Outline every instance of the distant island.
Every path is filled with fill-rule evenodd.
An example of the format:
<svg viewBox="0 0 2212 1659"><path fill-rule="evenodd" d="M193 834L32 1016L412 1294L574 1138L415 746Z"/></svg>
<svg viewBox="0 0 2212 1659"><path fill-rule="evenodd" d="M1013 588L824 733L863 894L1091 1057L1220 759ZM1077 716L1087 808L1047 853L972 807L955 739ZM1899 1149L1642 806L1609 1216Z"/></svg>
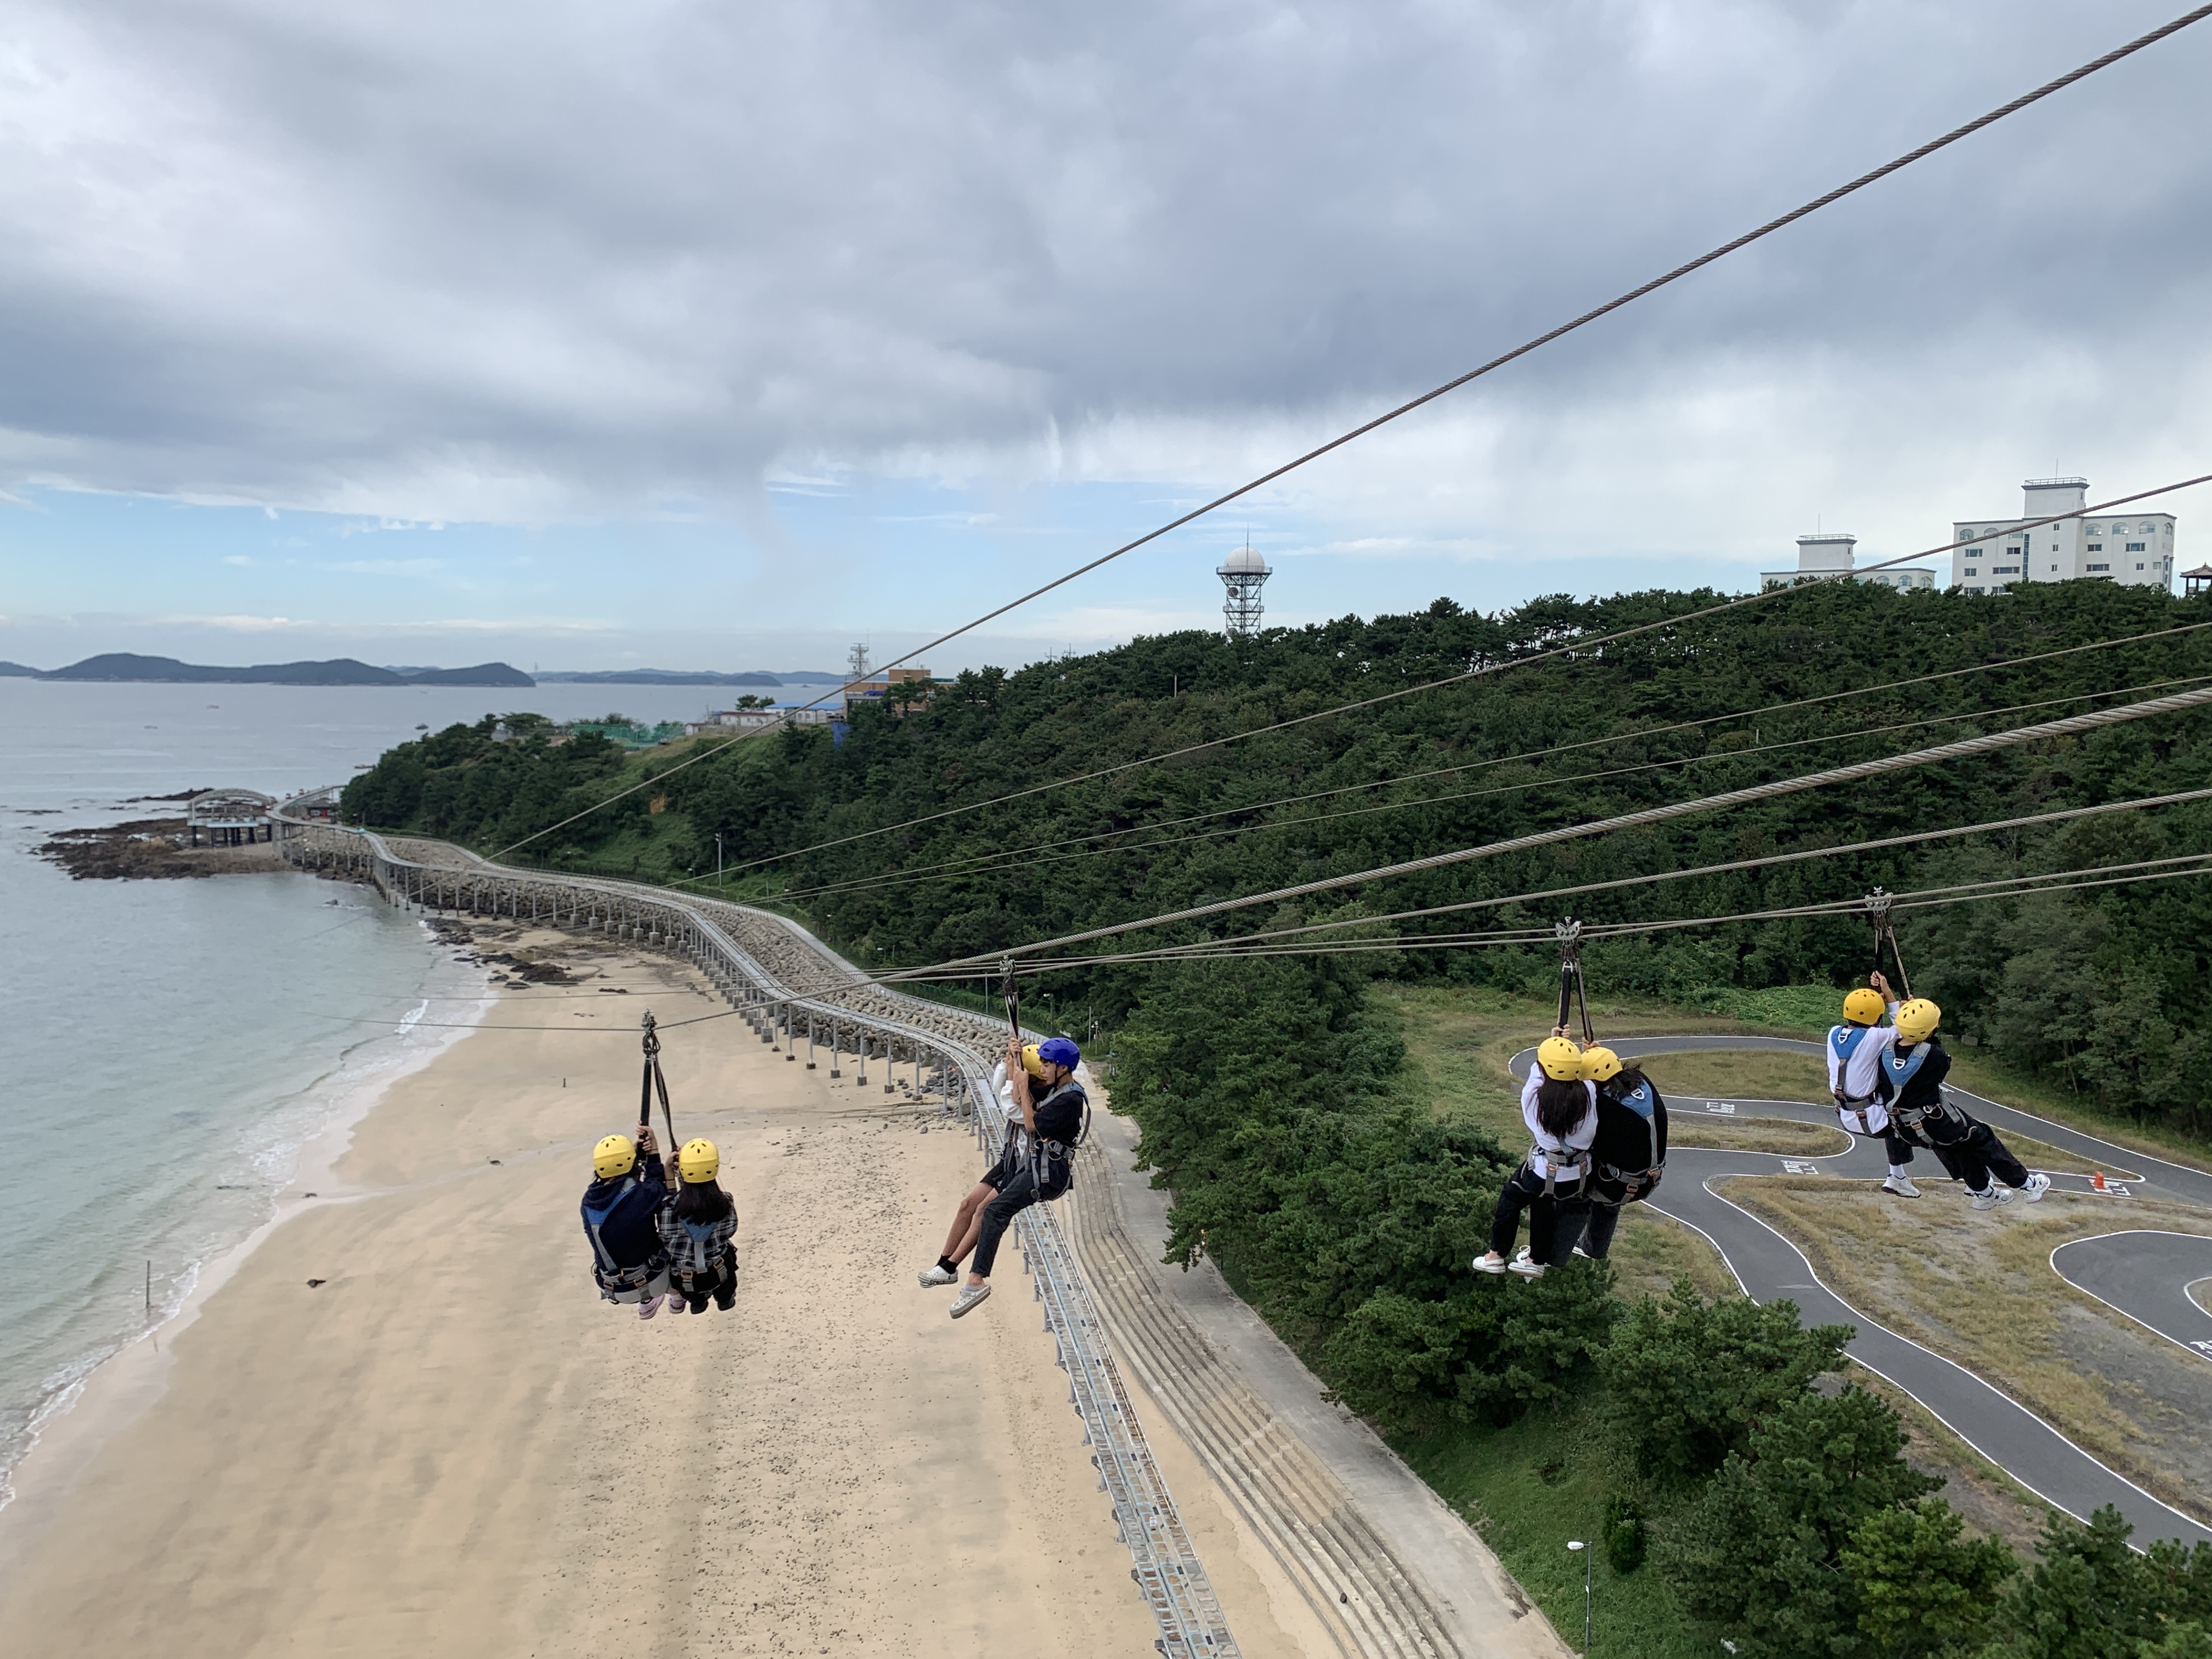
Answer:
<svg viewBox="0 0 2212 1659"><path fill-rule="evenodd" d="M42 672L15 662L0 659L0 678L40 678Z"/></svg>
<svg viewBox="0 0 2212 1659"><path fill-rule="evenodd" d="M537 683L774 687L789 684L842 684L846 677L839 673L794 671L775 673L763 672L721 672L641 669L599 672L548 672L537 674Z"/></svg>
<svg viewBox="0 0 2212 1659"><path fill-rule="evenodd" d="M22 671L49 681L163 683L178 684L264 684L301 685L441 685L480 687L529 688L537 683L528 675L502 662L453 669L415 669L399 672L349 659L231 667L191 665L171 658L113 653L97 655L53 672Z"/></svg>

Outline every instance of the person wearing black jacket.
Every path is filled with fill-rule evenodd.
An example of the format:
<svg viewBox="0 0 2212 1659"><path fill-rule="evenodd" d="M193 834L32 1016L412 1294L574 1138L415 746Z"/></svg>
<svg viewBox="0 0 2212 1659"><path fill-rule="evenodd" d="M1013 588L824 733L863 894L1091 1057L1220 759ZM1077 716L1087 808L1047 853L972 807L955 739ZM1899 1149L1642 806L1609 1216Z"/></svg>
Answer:
<svg viewBox="0 0 2212 1659"><path fill-rule="evenodd" d="M619 1133L603 1138L593 1149L594 1177L580 1204L584 1231L593 1252L593 1273L603 1298L613 1303L638 1304L640 1319L653 1319L669 1288L670 1260L660 1235L659 1213L669 1195L664 1170L650 1127L641 1127L637 1143Z"/></svg>
<svg viewBox="0 0 2212 1659"><path fill-rule="evenodd" d="M1597 1261L1607 1258L1624 1206L1644 1199L1658 1185L1663 1173L1668 1142L1668 1116L1663 1097L1641 1069L1624 1064L1612 1048L1593 1045L1582 1052L1585 1075L1598 1086L1598 1121L1591 1149L1592 1167L1581 1204L1563 1207L1559 1237L1576 1253ZM1571 1242L1571 1233L1579 1230L1579 1243Z"/></svg>
<svg viewBox="0 0 2212 1659"><path fill-rule="evenodd" d="M2021 1191L2029 1202L2039 1201L2051 1184L2047 1175L2029 1171L2013 1156L1989 1126L1973 1119L1949 1099L1942 1086L1952 1060L1935 1034L1941 1019L1941 1008L1927 999L1914 999L1899 1006L1893 1017L1896 1041L1881 1057L1889 1118L1904 1137L1929 1149L1966 1185L1975 1210L1987 1210L2011 1201L2012 1190Z"/></svg>

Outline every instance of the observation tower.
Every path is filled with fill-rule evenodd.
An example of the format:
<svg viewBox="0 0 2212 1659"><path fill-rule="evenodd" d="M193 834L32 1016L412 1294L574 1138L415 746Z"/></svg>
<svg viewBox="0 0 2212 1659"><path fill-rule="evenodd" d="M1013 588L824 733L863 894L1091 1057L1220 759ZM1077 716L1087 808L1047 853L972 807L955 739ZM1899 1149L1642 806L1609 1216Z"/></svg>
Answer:
<svg viewBox="0 0 2212 1659"><path fill-rule="evenodd" d="M1217 570L1227 592L1224 610L1226 635L1231 638L1249 637L1258 631L1263 611L1261 588L1272 573L1263 556L1248 546L1229 555Z"/></svg>

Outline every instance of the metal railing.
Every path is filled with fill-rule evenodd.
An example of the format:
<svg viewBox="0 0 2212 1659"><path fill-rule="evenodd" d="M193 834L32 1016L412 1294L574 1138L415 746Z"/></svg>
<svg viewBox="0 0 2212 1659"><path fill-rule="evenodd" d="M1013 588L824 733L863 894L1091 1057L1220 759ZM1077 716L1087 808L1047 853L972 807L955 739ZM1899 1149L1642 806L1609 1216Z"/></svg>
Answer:
<svg viewBox="0 0 2212 1659"><path fill-rule="evenodd" d="M326 791L281 802L271 812L284 856L305 866L343 870L372 884L392 903L496 916L611 937L684 957L702 970L760 1036L795 1059L802 1015L811 1052L823 1022L830 1025L832 1075L839 1074L847 1031L852 1032L863 1082L872 1046L880 1044L887 1079L902 1047L915 1065L915 1094L925 1097L924 1063L933 1060L945 1107L970 1124L987 1153L1001 1150L1009 1126L983 1056L1001 1030L988 1018L877 986L787 918L720 902L684 902L653 889L613 880L509 869L477 860L457 866L402 858L377 833L308 820L288 810ZM1237 1659L1240 1653L1134 1413L1091 1297L1062 1229L1048 1206L1034 1205L1018 1216L1014 1232L1079 1415L1139 1584L1162 1633L1154 1648L1170 1659ZM833 982L815 995L784 982L760 959L763 953L787 956L796 946ZM731 926L756 930L751 948L732 935Z"/></svg>

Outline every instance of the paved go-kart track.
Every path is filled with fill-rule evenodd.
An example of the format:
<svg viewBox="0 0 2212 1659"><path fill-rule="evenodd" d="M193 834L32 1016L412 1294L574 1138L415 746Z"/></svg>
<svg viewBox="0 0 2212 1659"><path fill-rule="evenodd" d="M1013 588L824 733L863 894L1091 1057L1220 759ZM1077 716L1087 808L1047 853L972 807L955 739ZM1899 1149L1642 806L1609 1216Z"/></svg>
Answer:
<svg viewBox="0 0 2212 1659"><path fill-rule="evenodd" d="M1854 1360L1909 1393L1974 1449L2045 1501L2081 1519L2109 1503L2133 1523L2139 1543L2164 1536L2191 1543L2212 1540L2212 1532L2111 1469L1987 1381L1865 1316L1820 1282L1808 1260L1786 1237L1713 1190L1716 1179L1735 1175L1810 1174L1880 1181L1887 1167L1881 1142L1853 1137L1848 1151L1830 1157L1808 1158L1670 1146L1666 1178L1648 1206L1696 1230L1715 1246L1747 1292L1761 1302L1788 1298L1797 1304L1808 1324L1849 1323L1858 1332L1847 1351ZM2063 1245L2053 1253L2052 1267L2070 1283L2158 1334L2212 1361L2212 1315L2190 1296L2191 1285L2212 1276L2212 1174L2160 1160L1955 1088L1964 1109L1988 1123L2147 1177L2125 1183L2133 1192L2203 1206L2207 1237L2154 1231L2120 1231ZM1668 1097L1670 1121L1679 1123L1705 1115L1782 1117L1836 1126L1835 1113L1826 1103ZM1610 1045L1626 1059L1694 1049L1768 1049L1820 1057L1820 1043L1790 1039L1722 1036L1622 1039ZM2091 1191L2089 1176L2052 1172L2053 1188ZM1525 1077L1535 1053L1532 1047L1509 1062L1516 1077Z"/></svg>

